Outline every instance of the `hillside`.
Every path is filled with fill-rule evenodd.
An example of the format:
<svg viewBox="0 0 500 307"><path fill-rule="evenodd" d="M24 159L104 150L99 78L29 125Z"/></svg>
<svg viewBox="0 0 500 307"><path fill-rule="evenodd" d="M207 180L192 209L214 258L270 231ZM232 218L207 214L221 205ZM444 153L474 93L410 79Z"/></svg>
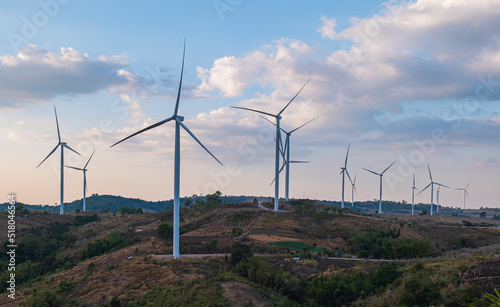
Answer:
<svg viewBox="0 0 500 307"><path fill-rule="evenodd" d="M103 305L119 300L122 306L204 305L217 306L262 306L307 304L311 306L353 304L360 306L383 304L379 302L416 302L420 299L437 304L452 304L470 301L481 307L484 293L492 289L500 279L496 270L488 270L500 257L500 230L495 227L464 226L463 217L419 216L377 216L305 200L282 202L282 213L259 209L254 203L224 204L222 197L213 201L199 201L181 211L181 260L171 260L172 240L158 238L156 230L161 223L172 223L172 211L126 215L98 212L60 215L33 211L27 217L16 217L17 234L22 237L17 254L18 302L23 299L29 304L49 299L61 306ZM433 289L434 297L408 295L413 281L418 278ZM468 225L480 225L485 219L467 218ZM393 263L361 260L357 258L398 260ZM6 253L2 250L2 270L6 268ZM5 293L0 298L0 304L10 303ZM0 227L7 228L7 219L2 217ZM0 280L5 281L7 271L1 271ZM500 221L487 220L494 225L500 225ZM299 256L299 261L290 260Z"/></svg>

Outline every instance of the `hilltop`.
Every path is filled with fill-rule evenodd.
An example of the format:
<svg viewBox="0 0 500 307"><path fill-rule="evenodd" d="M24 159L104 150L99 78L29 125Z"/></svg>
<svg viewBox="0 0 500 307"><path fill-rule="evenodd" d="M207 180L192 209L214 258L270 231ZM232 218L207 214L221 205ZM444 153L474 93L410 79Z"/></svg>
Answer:
<svg viewBox="0 0 500 307"><path fill-rule="evenodd" d="M158 236L157 228L172 221L172 211L131 214L104 212L69 213L62 216L41 211L32 211L24 217L16 217L19 242L17 263L18 299L30 303L51 300L62 306L104 305L119 300L123 306L201 305L220 306L243 306L249 302L256 306L293 305L373 305L398 302L414 303L420 300L435 304L473 302L478 306L484 301L484 293L492 290L500 276L493 268L500 252L500 221L488 220L471 218L449 216L427 216L375 215L306 200L296 200L281 203L281 212L264 211L253 201L231 204L224 203L223 198L213 197L198 201L181 210L181 253L185 256L179 260L171 259L172 241L167 232L166 239ZM430 288L429 295L411 289L414 280L420 280L422 287ZM395 262L356 260L358 259L391 259ZM6 253L2 251L2 269L5 270ZM9 302L4 293L0 298L0 304ZM6 219L2 218L0 227L6 227ZM6 272L2 272L0 280L5 281ZM263 206L272 206L264 201Z"/></svg>
<svg viewBox="0 0 500 307"><path fill-rule="evenodd" d="M145 212L159 212L172 210L173 200L157 201L148 201L136 198L128 198L120 196L91 194L86 201L88 211L101 212L107 212L116 213L123 207L134 209L141 209ZM470 209L464 210L458 207L439 207L439 215L444 216L479 217L483 211L486 218L492 219L495 215L500 219L500 208L490 208ZM221 192L217 192L209 195L217 195L218 199L223 203L228 204L237 204L250 202L256 199L260 202L272 201L272 197L261 196L229 195L216 194ZM383 201L383 210L384 214L397 215L407 215L411 214L411 205L404 201ZM351 210L358 211L362 213L376 214L379 207L378 200L356 202L353 207L350 202L346 202L345 207ZM24 207L30 210L46 211L52 213L59 213L59 206L22 204ZM194 196L181 198L181 206L191 206L197 202L205 200L206 196L192 195ZM65 204L65 212L69 213L83 208L83 200L79 199ZM414 205L415 215L421 214L425 210L426 213L430 212L430 204L419 203ZM310 200L317 204L326 204L341 208L341 201L315 200ZM6 210L9 203L4 203L0 205L0 210ZM437 210L434 203L434 211Z"/></svg>

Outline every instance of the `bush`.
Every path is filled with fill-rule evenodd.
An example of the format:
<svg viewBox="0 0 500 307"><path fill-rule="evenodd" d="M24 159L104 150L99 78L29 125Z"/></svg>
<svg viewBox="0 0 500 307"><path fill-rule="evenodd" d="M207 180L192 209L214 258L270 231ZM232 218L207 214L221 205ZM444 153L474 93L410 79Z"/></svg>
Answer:
<svg viewBox="0 0 500 307"><path fill-rule="evenodd" d="M156 235L157 237L165 240L173 238L173 225L171 224L162 222L162 224L161 222L157 228L156 233Z"/></svg>

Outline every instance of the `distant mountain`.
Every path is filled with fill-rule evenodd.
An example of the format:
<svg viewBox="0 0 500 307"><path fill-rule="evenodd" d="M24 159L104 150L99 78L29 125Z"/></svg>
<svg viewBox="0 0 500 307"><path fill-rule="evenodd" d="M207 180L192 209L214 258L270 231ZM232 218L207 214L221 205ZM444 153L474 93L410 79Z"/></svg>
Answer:
<svg viewBox="0 0 500 307"><path fill-rule="evenodd" d="M107 209L113 213L117 212L120 208L125 207L133 208L134 209L141 208L146 212L155 212L172 210L173 200L161 201L153 202L135 198L126 198L121 196L92 194L91 196L86 199L87 210L92 211L103 211ZM241 203L250 202L255 198L264 201L272 199L268 197L240 196L220 196L221 201L228 204L233 203ZM22 204L26 209L33 210L47 211L53 213L59 213L59 206L39 205L34 205ZM82 210L83 204L83 200L81 199L69 203L65 203L65 212L74 212L77 208ZM189 198L193 203L198 200L205 200L205 196L194 196L192 197L181 198L181 206ZM8 206L8 202L0 205L0 210L6 210Z"/></svg>
<svg viewBox="0 0 500 307"><path fill-rule="evenodd" d="M161 211L172 210L173 200L161 201L153 202L135 198L126 198L121 196L92 194L87 200L87 209L90 211L104 211L107 209L113 213L117 212L120 208L125 207L136 209L141 208L145 212L157 212ZM382 206L384 213L399 214L407 214L411 213L411 204L405 202L387 201L383 201ZM252 196L236 196L226 195L220 197L221 202L228 204L246 203L252 202L256 197L260 202L271 201L272 197ZM378 209L379 205L377 199L372 201L356 202L352 208L350 202L345 203L346 208L352 209L364 213L375 213ZM484 209L483 208L465 212L458 208L440 207L439 212L443 215L449 215L456 214L459 216L479 215L479 211ZM46 211L53 213L59 213L59 206L39 205L31 205L23 204L26 209ZM82 199L65 204L65 212L74 212L76 208L81 209L83 205ZM430 205L419 203L415 205L415 214L420 214L424 209L430 212ZM205 200L206 196L194 196L181 198L181 207L187 199L193 202ZM332 205L337 207L341 207L341 202L337 201L317 200L313 200L317 202ZM496 213L500 213L499 209L485 209L484 210L488 211L488 215ZM6 210L9 203L0 204L0 210ZM434 204L434 212L437 210Z"/></svg>

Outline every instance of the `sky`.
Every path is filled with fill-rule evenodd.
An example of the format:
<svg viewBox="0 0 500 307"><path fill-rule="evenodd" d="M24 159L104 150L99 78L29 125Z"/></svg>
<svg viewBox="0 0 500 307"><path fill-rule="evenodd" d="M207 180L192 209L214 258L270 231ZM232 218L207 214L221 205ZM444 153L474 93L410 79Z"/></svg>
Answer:
<svg viewBox="0 0 500 307"><path fill-rule="evenodd" d="M0 195L16 194L17 200L30 204L58 204L60 151L36 168L58 143L54 111L56 106L62 140L82 155L65 150L65 165L81 168L95 150L87 172L89 194L109 194L155 201L173 199L173 153L174 125L169 123L148 131L111 148L112 144L141 129L171 116L174 110L180 76L184 39L186 43L184 75L179 109L186 125L223 164L219 164L185 132L181 131L181 196L202 195L219 190L226 195L274 196L274 127L255 113L229 108L233 106L252 108L271 113L278 113L310 78L310 82L282 114L282 129L291 130L317 117L314 121L293 133L291 139L291 159L311 162L291 165L290 197L340 201L342 178L340 173L349 144L348 172L356 181L356 201L379 199L379 178L361 168L381 172L394 161L397 162L384 174L383 199L410 202L414 173L417 188L422 189L429 184L429 164L434 181L450 187L441 189L440 205L463 207L463 189L469 182L467 208L499 207L500 160L499 155L500 119L498 104L500 91L500 2L491 0L356 1L250 1L246 0L138 1L104 1L45 0L24 2L0 0L0 126L1 158ZM65 171L65 202L82 198L83 174L68 167ZM429 189L416 197L416 202L431 202ZM351 186L346 184L346 199L350 200ZM284 196L284 179L282 175L280 195Z"/></svg>

